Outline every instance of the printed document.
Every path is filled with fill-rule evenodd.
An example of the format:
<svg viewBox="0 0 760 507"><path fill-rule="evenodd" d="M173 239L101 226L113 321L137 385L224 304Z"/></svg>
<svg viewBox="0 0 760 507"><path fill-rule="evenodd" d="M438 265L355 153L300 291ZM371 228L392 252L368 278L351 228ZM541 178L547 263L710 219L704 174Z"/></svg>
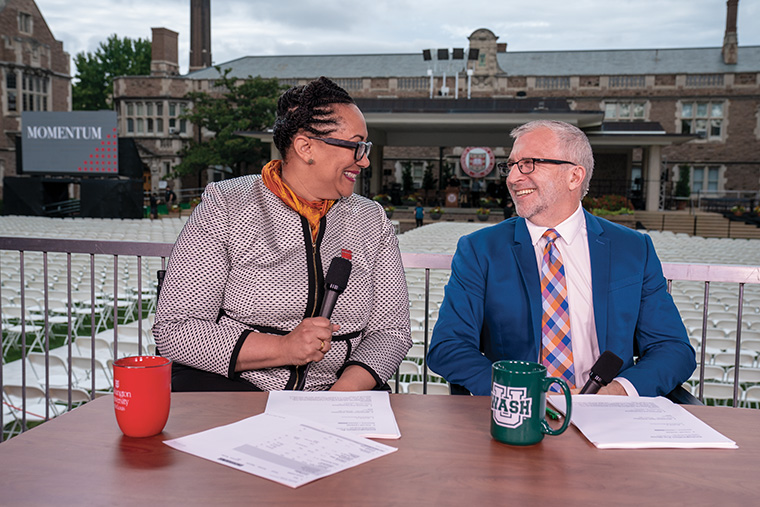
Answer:
<svg viewBox="0 0 760 507"><path fill-rule="evenodd" d="M382 391L332 392L273 391L269 393L265 413L291 416L316 422L324 426L367 438L377 438L398 439L401 435L389 401L389 393Z"/></svg>
<svg viewBox="0 0 760 507"><path fill-rule="evenodd" d="M265 413L230 424L176 439L163 442L176 449L294 488L396 451L397 449L373 441L321 426L310 421L286 416Z"/></svg>
<svg viewBox="0 0 760 507"><path fill-rule="evenodd" d="M737 448L736 443L718 432L680 406L663 397L639 397L596 395L573 395L571 422L583 433L586 438L598 448L603 449L668 448ZM565 397L551 396L546 399L559 410L565 414Z"/></svg>

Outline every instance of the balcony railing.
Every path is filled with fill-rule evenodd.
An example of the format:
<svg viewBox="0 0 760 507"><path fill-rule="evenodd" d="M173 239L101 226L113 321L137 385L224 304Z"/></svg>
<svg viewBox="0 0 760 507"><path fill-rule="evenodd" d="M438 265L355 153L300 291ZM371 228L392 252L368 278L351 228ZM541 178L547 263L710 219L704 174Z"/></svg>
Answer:
<svg viewBox="0 0 760 507"><path fill-rule="evenodd" d="M25 432L28 421L43 421L110 390L110 360L102 361L100 336L107 333L113 340L106 340L107 353L113 358L153 351L150 334L151 315L155 309L157 272L165 268L173 243L71 240L0 237L0 280L2 347L5 359L0 367L0 388L3 392L3 410L0 414L0 426ZM727 351L735 353L733 376L733 396L728 397L735 408L742 403L740 373L746 358L742 347L745 289L748 284L760 285L760 267L667 263L663 267L670 291L673 282L699 282L702 296L702 316L701 337L697 337L699 371L697 396L705 401L705 366L709 366L708 345L714 343L708 332L711 285L718 283L735 285L737 307L735 340L732 347L721 344ZM416 303L424 307L424 318L413 325L422 335L419 354L414 357L421 362L422 392L427 393L430 380L426 360L430 332L434 324L433 312L439 301L431 299L431 273L450 269L452 255L411 253L402 254L407 275L413 270L423 273L424 293ZM55 366L62 366L64 377L53 378ZM32 368L37 378L37 383L28 381L28 368ZM18 361L5 361L14 351L21 353ZM755 351L753 367L757 365L759 351ZM399 392L398 372L395 381L395 391ZM39 391L37 405L30 400Z"/></svg>

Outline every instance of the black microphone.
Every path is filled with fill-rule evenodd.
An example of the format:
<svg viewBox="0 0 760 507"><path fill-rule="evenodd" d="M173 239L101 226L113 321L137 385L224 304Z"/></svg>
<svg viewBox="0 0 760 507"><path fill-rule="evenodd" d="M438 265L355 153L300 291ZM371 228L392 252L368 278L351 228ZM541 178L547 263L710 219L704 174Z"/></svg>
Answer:
<svg viewBox="0 0 760 507"><path fill-rule="evenodd" d="M580 392L580 394L596 394L602 386L605 386L611 382L620 370L623 364L623 360L610 351L605 351L599 358L592 367L589 373L589 379Z"/></svg>
<svg viewBox="0 0 760 507"><path fill-rule="evenodd" d="M332 260L325 278L325 293L319 316L330 319L338 297L346 288L352 267L350 260L342 257L335 257Z"/></svg>

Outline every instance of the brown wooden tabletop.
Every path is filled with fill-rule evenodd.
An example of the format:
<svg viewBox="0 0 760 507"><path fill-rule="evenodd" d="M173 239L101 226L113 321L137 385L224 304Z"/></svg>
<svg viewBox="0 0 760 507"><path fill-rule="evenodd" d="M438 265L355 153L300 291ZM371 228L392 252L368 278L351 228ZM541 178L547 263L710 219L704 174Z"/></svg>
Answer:
<svg viewBox="0 0 760 507"><path fill-rule="evenodd" d="M294 489L172 449L161 442L263 413L267 393L174 393L170 417L163 434L139 440L122 436L115 422L112 396L100 398L0 445L0 505L133 505L142 503L175 505L224 504L413 505L462 505L466 507L502 504L607 505L660 504L681 505L756 504L760 499L760 410L688 406L689 411L740 445L738 450L708 449L670 450L598 450L572 426L560 437L547 437L537 445L522 448L496 443L489 435L489 397L391 395L391 401L403 438L382 442L398 448L397 452Z"/></svg>

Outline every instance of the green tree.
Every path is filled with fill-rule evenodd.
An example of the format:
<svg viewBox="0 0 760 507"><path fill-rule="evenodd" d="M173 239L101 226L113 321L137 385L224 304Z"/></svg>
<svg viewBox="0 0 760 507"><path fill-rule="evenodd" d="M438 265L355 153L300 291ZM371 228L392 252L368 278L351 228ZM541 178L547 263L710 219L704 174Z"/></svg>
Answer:
<svg viewBox="0 0 760 507"><path fill-rule="evenodd" d="M120 38L115 34L109 37L105 42L101 42L95 53L83 52L78 53L74 59L77 70L72 88L73 110L97 110L108 109L112 108L113 86L114 77L130 75L150 75L151 45L149 40L140 38L133 40L128 37Z"/></svg>
<svg viewBox="0 0 760 507"><path fill-rule="evenodd" d="M423 175L422 188L426 190L434 190L436 186L437 180L434 176L433 171L433 167L431 163L426 163Z"/></svg>
<svg viewBox="0 0 760 507"><path fill-rule="evenodd" d="M246 167L251 165L259 169L269 155L268 150L259 140L240 136L236 132L245 131L263 131L273 125L275 119L277 100L283 88L276 79L265 79L258 77L249 77L243 81L229 77L230 68L223 72L217 67L221 75L214 85L225 91L220 95L214 95L204 92L192 92L185 96L193 102L192 109L180 116L194 124L197 132L202 128L214 135L209 138L192 140L181 151L182 162L175 167L173 177L196 174L210 166L218 165L231 168L234 176L242 175Z"/></svg>
<svg viewBox="0 0 760 507"><path fill-rule="evenodd" d="M679 168L679 179L676 183L675 190L675 197L689 197L691 193L690 184L690 169L688 165L680 165Z"/></svg>
<svg viewBox="0 0 760 507"><path fill-rule="evenodd" d="M412 173L412 161L407 161L402 163L402 183L403 193L406 195L410 195L414 193L414 181Z"/></svg>
<svg viewBox="0 0 760 507"><path fill-rule="evenodd" d="M441 170L439 184L439 189L444 189L449 183L454 173L454 164L444 161L442 165Z"/></svg>

